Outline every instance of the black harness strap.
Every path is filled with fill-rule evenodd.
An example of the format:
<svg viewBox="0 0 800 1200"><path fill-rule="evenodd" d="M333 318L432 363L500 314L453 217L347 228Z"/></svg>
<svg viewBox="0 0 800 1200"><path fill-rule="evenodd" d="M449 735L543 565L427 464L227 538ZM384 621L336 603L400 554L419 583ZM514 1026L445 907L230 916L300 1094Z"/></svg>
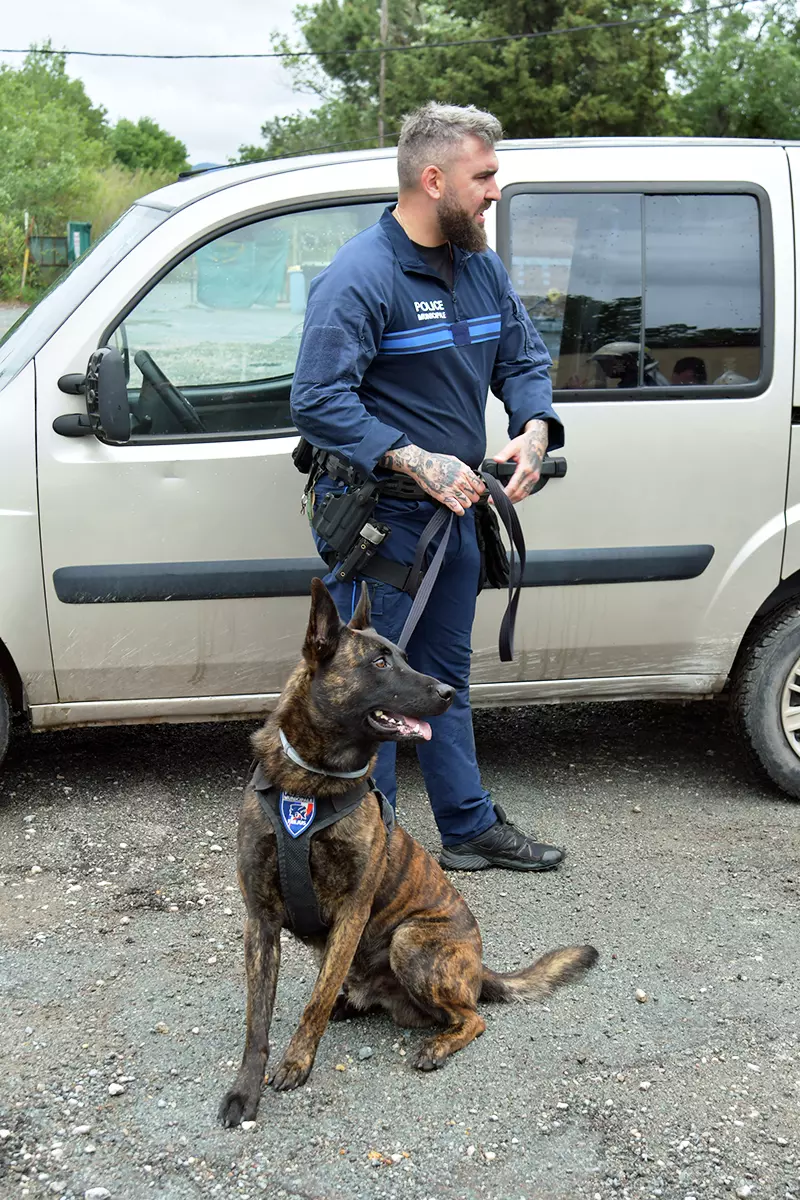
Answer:
<svg viewBox="0 0 800 1200"><path fill-rule="evenodd" d="M322 919L312 881L310 863L311 840L314 835L354 811L369 792L374 792L379 801L385 826L390 838L395 822L394 811L388 801L370 779L363 780L342 795L331 797L308 797L316 804L313 822L295 838L287 832L280 814L281 791L265 777L261 764L257 764L249 785L257 792L262 811L272 824L276 837L280 886L286 910L287 926L294 933L302 937L325 935L329 927Z"/></svg>

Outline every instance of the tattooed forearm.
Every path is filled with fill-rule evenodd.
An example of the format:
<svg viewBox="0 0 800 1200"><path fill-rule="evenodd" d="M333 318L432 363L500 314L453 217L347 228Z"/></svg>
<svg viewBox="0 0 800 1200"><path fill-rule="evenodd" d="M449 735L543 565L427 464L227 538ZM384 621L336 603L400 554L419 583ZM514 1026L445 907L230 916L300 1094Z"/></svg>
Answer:
<svg viewBox="0 0 800 1200"><path fill-rule="evenodd" d="M409 445L387 451L380 461L380 465L394 471L408 474L434 499L444 504L461 516L471 504L476 503L486 486L470 467L454 456L429 452L415 445Z"/></svg>
<svg viewBox="0 0 800 1200"><path fill-rule="evenodd" d="M524 434L528 450L528 461L531 468L535 471L539 471L546 452L549 439L548 423L540 419L535 419L526 424Z"/></svg>

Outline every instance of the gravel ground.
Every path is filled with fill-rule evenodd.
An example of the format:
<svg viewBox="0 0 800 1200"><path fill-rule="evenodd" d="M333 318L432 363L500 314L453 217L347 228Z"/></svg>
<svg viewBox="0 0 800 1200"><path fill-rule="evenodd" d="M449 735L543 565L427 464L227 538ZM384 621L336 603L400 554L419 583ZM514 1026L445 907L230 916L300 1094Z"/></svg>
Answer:
<svg viewBox="0 0 800 1200"><path fill-rule="evenodd" d="M0 1195L127 1198L266 1197L287 1200L598 1200L617 1198L800 1197L800 1054L798 1024L800 850L797 806L750 780L729 733L723 706L621 705L479 712L475 732L486 779L515 820L569 846L568 864L554 875L528 877L499 872L455 877L481 923L490 965L510 969L559 943L591 941L601 951L601 967L542 1006L484 1007L488 1031L438 1073L420 1076L408 1064L423 1033L399 1031L377 1016L329 1028L308 1085L287 1095L265 1092L255 1128L226 1131L215 1125L216 1105L233 1077L242 1048L244 1004L240 901L234 871L235 826L251 725L105 729L18 738L0 778L0 985L2 989L0 1142ZM290 941L285 948L273 1033L276 1063L311 990L314 973L307 951ZM401 820L431 849L437 841L413 754L402 754Z"/></svg>

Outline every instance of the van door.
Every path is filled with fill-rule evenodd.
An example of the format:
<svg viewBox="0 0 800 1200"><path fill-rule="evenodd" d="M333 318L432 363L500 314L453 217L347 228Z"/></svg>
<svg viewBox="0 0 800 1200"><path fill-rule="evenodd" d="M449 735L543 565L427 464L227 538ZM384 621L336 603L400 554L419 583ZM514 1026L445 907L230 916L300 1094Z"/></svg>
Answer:
<svg viewBox="0 0 800 1200"><path fill-rule="evenodd" d="M191 207L166 221L154 237L176 239L166 261L153 274L127 280L113 309L92 296L39 355L39 456L43 547L53 655L60 702L72 705L65 719L79 720L260 711L265 694L278 692L296 659L308 610L291 597L307 589L310 568L323 568L299 505L303 482L290 459L297 437L289 417L289 389L300 337L307 286L346 240L378 219L384 203L338 201L321 206L288 204L275 213L242 219L236 211L237 187L204 201L217 225L226 205L228 228L213 235L195 231L187 248L177 251L183 222L198 223ZM78 345L86 354L101 342L118 347L126 365L132 434L129 444L115 446L95 436L68 438L53 432L53 417L80 406L56 387ZM296 174L283 176L271 189L296 187Z"/></svg>
<svg viewBox="0 0 800 1200"><path fill-rule="evenodd" d="M530 554L519 620L517 660L498 673L495 646L501 597L482 596L475 633L473 682L487 702L538 696L708 693L722 686L746 625L780 578L793 374L794 296L793 223L786 155L783 149L665 144L657 146L584 147L513 151L501 159L498 246L528 311L551 350L556 406L566 428L568 472L520 507ZM507 440L501 416L494 415L489 452Z"/></svg>
<svg viewBox="0 0 800 1200"><path fill-rule="evenodd" d="M791 432L791 447L786 507L787 513L787 534L782 573L784 580L800 570L800 378L796 371L795 378ZM791 145L787 150L795 195L800 194L800 148ZM800 231L796 221L794 238L795 262L800 261Z"/></svg>

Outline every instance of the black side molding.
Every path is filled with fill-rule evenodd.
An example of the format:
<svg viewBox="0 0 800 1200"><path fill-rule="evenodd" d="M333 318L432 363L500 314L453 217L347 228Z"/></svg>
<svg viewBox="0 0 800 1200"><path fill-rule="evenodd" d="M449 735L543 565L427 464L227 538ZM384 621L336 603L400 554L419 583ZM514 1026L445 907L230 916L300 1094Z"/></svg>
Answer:
<svg viewBox="0 0 800 1200"><path fill-rule="evenodd" d="M324 577L329 571L322 558L307 558L98 565L62 567L54 571L53 580L57 598L66 604L129 603L286 597L308 597L311 579L315 576ZM545 587L684 580L699 577L713 558L714 548L708 544L683 546L637 547L560 550L529 552L523 580L523 587Z"/></svg>
<svg viewBox="0 0 800 1200"><path fill-rule="evenodd" d="M523 587L567 586L687 580L700 576L712 560L715 548L710 545L686 545L678 546L604 548L540 551L528 554L523 580Z"/></svg>

